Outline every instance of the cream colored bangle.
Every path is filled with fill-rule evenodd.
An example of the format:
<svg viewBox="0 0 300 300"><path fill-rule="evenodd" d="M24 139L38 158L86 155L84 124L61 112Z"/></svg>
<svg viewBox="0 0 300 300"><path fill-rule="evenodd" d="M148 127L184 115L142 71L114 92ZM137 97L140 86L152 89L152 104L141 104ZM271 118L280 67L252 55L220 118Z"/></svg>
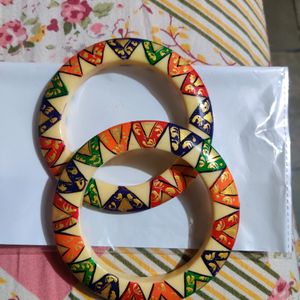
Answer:
<svg viewBox="0 0 300 300"><path fill-rule="evenodd" d="M56 243L62 258L72 272L79 280L96 294L106 299L156 299L164 299L171 300L182 299L189 296L201 288L217 274L224 263L228 258L235 241L238 229L239 219L239 201L235 184L232 176L224 161L212 146L200 137L189 130L174 124L158 121L136 121L115 126L94 137L81 147L67 164L60 177L53 203L53 213L52 217ZM173 153L183 159L196 170L203 180L210 193L212 202L213 218L212 228L204 245L190 261L178 269L164 275L153 277L137 277L118 273L100 260L89 245L87 245L81 231L79 214L86 189L96 170L115 156L132 150L148 148L143 143L139 143L139 137L147 132L146 137L156 131L156 139L153 148ZM112 146L107 142L113 133L119 136L123 136L125 141L122 146L117 143ZM114 146L120 146L116 152Z"/></svg>
<svg viewBox="0 0 300 300"><path fill-rule="evenodd" d="M77 54L70 58L68 62L60 68L50 81L43 96L39 118L40 148L52 174L58 176L72 155L66 144L65 130L62 125L66 112L66 107L79 86L87 79L104 68L118 64L141 64L146 67L150 67L165 75L166 80L171 80L180 93L186 110L188 123L187 128L205 139L211 139L213 132L213 118L210 100L207 91L200 77L190 64L173 51L161 45L147 40L135 39L114 39L98 43L78 52ZM182 166L181 162L177 162L163 173L155 177L151 180L135 187L127 187L109 186L111 192L101 196L101 191L98 187L103 182L92 180L85 196L84 201L94 207L113 211L126 212L135 212L155 207L180 194L186 187L189 181L198 174L190 166ZM142 135L139 141L149 148L153 147L154 134L146 140ZM133 190L148 189L149 193L145 199L139 199ZM113 133L109 141L110 145L114 142ZM121 150L117 147L113 150L117 153ZM170 175L175 180L169 181ZM122 197L115 197L121 193ZM105 98L102 105L105 105Z"/></svg>

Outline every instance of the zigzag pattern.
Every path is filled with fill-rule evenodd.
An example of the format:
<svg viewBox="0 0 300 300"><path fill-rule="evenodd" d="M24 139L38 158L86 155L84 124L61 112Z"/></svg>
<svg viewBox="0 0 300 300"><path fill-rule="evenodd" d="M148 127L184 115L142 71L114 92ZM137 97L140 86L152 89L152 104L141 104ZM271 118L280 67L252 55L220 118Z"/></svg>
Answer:
<svg viewBox="0 0 300 300"><path fill-rule="evenodd" d="M87 78L97 70L103 66L115 63L115 59L126 60L129 62L141 61L141 57L137 58L134 54L140 47L139 55L144 54L143 61L152 66L160 65L160 70L163 70L170 78L182 76L182 83L180 87L184 101L186 107L193 106L193 114L188 116L191 124L204 133L205 136L211 137L213 132L213 120L211 108L207 111L205 107L210 105L210 101L207 95L206 90L200 78L191 65L190 65L176 53L164 46L150 41L138 39L114 39L103 42L97 43L80 51L75 55L69 59L67 63L63 65L50 81L45 91L41 106L40 115L40 136L53 140L53 146L59 140L64 146L60 148L60 151L55 151L55 158L51 155L43 151L42 152L47 161L52 156L51 163L47 163L52 174L56 176L60 175L68 156L64 154L67 149L63 137L63 130L61 122L62 114L65 114L65 106L71 99L70 95L74 93L75 87L65 83L68 76L75 76L83 79ZM152 138L141 141L137 138L138 142L143 142L146 147L151 147ZM111 151L122 151L122 147L126 146L122 141ZM107 50L115 52L115 57L106 54ZM188 98L184 95L194 96L195 103ZM86 63L91 67L85 68L83 63ZM55 131L50 131L55 124ZM204 95L206 95L206 99L202 100ZM58 167L56 161L60 162ZM42 150L46 150L44 149L41 145Z"/></svg>
<svg viewBox="0 0 300 300"><path fill-rule="evenodd" d="M239 218L239 205L233 178L220 155L213 148L209 143L185 128L170 123L153 121L140 121L125 123L111 128L94 137L78 150L74 157L67 165L60 178L53 204L53 225L57 246L62 257L76 277L96 294L105 299L164 299L168 300L181 299L189 296L201 288L215 276L228 258L237 234ZM204 250L182 274L175 272L166 281L152 282L151 288L142 281L132 282L105 270L105 266L100 265L90 248L81 236L79 217L80 198L84 190L84 196L90 203L110 210L124 212L146 209L154 205L150 200L147 206L142 200L151 197L145 190L138 195L132 192L125 187L119 187L103 204L96 182L91 176L90 167L95 167L95 160L90 157L101 157L101 165L115 155L131 150L148 148L150 136L155 141L150 143L154 148L171 152L176 151L177 156L182 156L189 165L197 165L196 171L185 165L180 165L172 168L172 175L157 179L167 184L156 192L173 196L172 187L178 193L185 188L188 179L193 178L197 173L204 174L203 179L210 192L212 201L218 205L213 206L214 212L213 230ZM228 205L223 199L229 195L235 197ZM104 155L102 151L110 151L115 154L111 156ZM80 166L76 164L75 158L79 158ZM184 146L187 141L187 150ZM121 291L121 287L127 287ZM175 142L178 147L173 146Z"/></svg>

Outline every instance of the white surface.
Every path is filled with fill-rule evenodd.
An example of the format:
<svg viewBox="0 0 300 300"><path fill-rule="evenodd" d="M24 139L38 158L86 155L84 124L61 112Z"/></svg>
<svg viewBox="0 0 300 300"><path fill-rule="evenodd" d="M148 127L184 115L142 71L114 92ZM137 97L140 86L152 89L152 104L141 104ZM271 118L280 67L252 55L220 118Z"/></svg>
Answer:
<svg viewBox="0 0 300 300"><path fill-rule="evenodd" d="M215 125L213 144L225 159L233 174L237 183L241 204L241 222L235 250L262 251L291 251L289 144L287 121L287 93L288 77L286 68L233 68L209 67L200 69L200 73L207 86L213 106ZM0 244L30 244L41 245L52 242L49 227L49 210L54 189L53 184L42 166L37 154L38 150L34 145L36 130L35 110L39 108L38 98L46 83L59 66L51 64L22 64L0 63L0 87L2 111L0 122L0 189L1 193L0 210ZM123 74L110 73L98 75L90 79L79 89L71 106L68 121L68 133L72 149L76 149L96 133L118 123L131 120L146 119L171 120L183 125L185 124L184 114L177 114L184 108L177 94L168 89L165 82L148 72L141 74L139 69L130 70L132 77L127 77ZM201 241L201 218L197 218L203 211L197 202L197 184L192 191L193 197L188 201L184 199L175 199L157 208L142 213L118 216L95 211L86 208L82 209L83 230L93 245L183 248L197 247ZM112 162L113 167L106 167L98 172L98 176L109 182L120 184L133 184L141 182L157 172L156 163L161 170L161 159L166 165L169 161L159 154L140 158L129 157L133 161L139 161L138 165L142 170L119 165L121 161ZM162 82L162 87L156 87L157 82ZM163 108L169 112L168 116Z"/></svg>

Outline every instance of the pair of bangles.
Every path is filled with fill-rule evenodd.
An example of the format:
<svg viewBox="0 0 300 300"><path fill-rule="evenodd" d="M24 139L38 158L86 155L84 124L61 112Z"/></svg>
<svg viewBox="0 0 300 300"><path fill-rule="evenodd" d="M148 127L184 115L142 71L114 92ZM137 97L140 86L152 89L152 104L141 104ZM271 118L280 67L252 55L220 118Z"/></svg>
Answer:
<svg viewBox="0 0 300 300"><path fill-rule="evenodd" d="M60 68L49 82L43 95L39 116L39 130L40 148L52 175L58 178L55 196L53 200L52 217L56 245L63 260L74 275L96 295L103 299L140 300L152 300L165 299L170 300L183 299L198 291L216 275L229 256L237 235L239 220L239 200L234 180L224 160L211 145L213 130L213 117L211 105L207 90L200 77L191 65L172 50L154 42L140 39L114 39L97 43L79 52ZM117 212L137 212L156 207L180 194L199 173L209 192L213 216L212 227L203 246L189 262L168 274L152 277L139 277L119 273L101 261L82 236L79 213L83 202L97 208ZM116 65L127 65L138 64L162 73L166 79L171 81L180 94L188 116L187 128L163 121L133 121L117 125L102 132L92 138L73 154L68 148L65 142L62 118L65 118L66 107L79 86L88 78L104 69ZM180 157L168 170L146 182L133 187L114 187L92 177L95 171L114 157L120 154L137 149L160 149Z"/></svg>

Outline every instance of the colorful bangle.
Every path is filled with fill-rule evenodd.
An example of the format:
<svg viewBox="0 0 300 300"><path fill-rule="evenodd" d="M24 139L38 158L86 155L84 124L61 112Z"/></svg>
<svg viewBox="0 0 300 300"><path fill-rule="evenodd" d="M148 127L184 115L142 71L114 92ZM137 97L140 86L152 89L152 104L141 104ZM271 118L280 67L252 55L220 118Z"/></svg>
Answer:
<svg viewBox="0 0 300 300"><path fill-rule="evenodd" d="M95 44L79 52L69 59L67 63L61 67L49 82L42 99L39 122L40 144L41 150L51 172L54 176L59 176L63 168L72 155L66 145L64 132L61 119L65 117L66 106L80 85L89 77L107 67L117 64L121 65L128 64L140 64L153 67L170 79L180 91L188 116L188 129L205 139L211 139L213 132L213 118L211 106L207 91L200 77L190 64L170 49L156 43L139 39L115 39ZM122 212L126 211L135 212L157 206L178 195L182 192L190 181L197 174L190 166L182 166L182 162L177 162L169 170L147 182L135 187L111 186L111 195L99 195L100 190L96 185L101 185L101 181L92 181L87 191L85 202L97 208ZM149 189L149 196L145 199L138 199L133 190L137 189ZM143 140L145 147L152 148L156 133L153 131L153 136ZM112 133L107 142L109 147L116 143ZM170 174L174 178L176 185L172 184L168 179ZM117 152L123 150L116 147L113 151ZM116 195L123 195L117 199ZM145 137L141 135L141 140Z"/></svg>
<svg viewBox="0 0 300 300"><path fill-rule="evenodd" d="M52 217L56 243L63 260L72 272L79 280L96 294L106 299L164 299L171 300L182 299L189 296L201 288L215 276L228 258L235 241L238 229L239 219L239 201L236 186L232 176L225 162L212 146L199 136L189 130L174 124L160 121L136 121L115 126L95 136L78 150L67 164L60 177L53 203L53 213ZM154 277L137 277L118 273L99 259L90 246L86 244L81 231L79 213L85 192L96 170L115 156L132 150L149 148L139 138L144 135L147 139L155 132L156 137L153 142L153 148L169 152L183 159L199 173L210 193L213 216L212 229L202 247L190 261L178 269L167 274ZM110 139L112 134L125 137L121 145L118 141L114 146L104 142ZM115 151L117 146L120 151Z"/></svg>

